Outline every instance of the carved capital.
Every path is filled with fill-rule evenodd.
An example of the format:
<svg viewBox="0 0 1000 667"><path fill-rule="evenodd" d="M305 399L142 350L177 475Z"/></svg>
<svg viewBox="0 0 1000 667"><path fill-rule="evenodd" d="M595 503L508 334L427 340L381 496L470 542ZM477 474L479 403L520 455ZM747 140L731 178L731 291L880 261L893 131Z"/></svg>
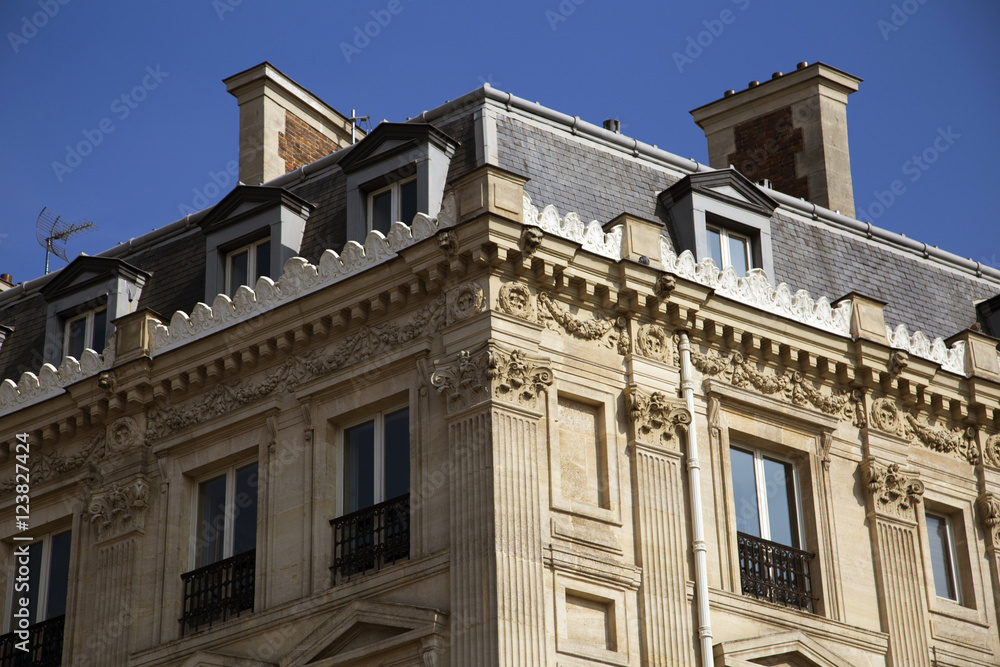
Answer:
<svg viewBox="0 0 1000 667"><path fill-rule="evenodd" d="M986 532L991 536L992 542L992 546L996 548L1000 547L1000 496L988 492L979 496L977 502L980 513L980 517Z"/></svg>
<svg viewBox="0 0 1000 667"><path fill-rule="evenodd" d="M675 450L679 449L678 431L687 429L691 422L691 415L681 402L660 392L647 394L634 385L629 385L625 391L626 409L633 428L633 436L635 440L658 445Z"/></svg>
<svg viewBox="0 0 1000 667"><path fill-rule="evenodd" d="M97 541L103 541L121 536L133 531L140 531L144 529L145 517L149 502L149 484L143 477L124 484L116 483L106 489L93 493L88 504L88 518L97 529Z"/></svg>
<svg viewBox="0 0 1000 667"><path fill-rule="evenodd" d="M553 376L547 359L531 356L519 349L508 350L492 343L475 351L462 350L452 362L434 362L437 369L431 374L430 383L442 394L447 396L448 413L454 412L492 398L530 408L535 408L539 401L539 397L552 382Z"/></svg>
<svg viewBox="0 0 1000 667"><path fill-rule="evenodd" d="M923 482L901 471L898 463L885 465L877 461L875 457L869 456L860 466L863 478L872 503L872 509L877 513L904 519L914 519L911 510L920 502L924 489Z"/></svg>

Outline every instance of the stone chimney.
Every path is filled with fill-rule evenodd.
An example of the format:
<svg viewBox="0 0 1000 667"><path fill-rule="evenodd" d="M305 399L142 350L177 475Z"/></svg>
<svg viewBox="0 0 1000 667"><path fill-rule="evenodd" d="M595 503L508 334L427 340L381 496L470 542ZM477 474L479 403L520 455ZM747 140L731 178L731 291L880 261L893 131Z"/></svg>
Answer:
<svg viewBox="0 0 1000 667"><path fill-rule="evenodd" d="M752 181L769 180L772 188L854 217L854 203L850 164L846 118L847 96L858 89L861 79L819 62L811 65L803 62L798 64L796 71L785 74L777 71L767 82L752 81L742 92L726 91L723 98L691 111L696 123L705 133L708 141L709 165L715 168L726 168L731 165Z"/></svg>
<svg viewBox="0 0 1000 667"><path fill-rule="evenodd" d="M240 110L239 147L239 180L249 186L266 182L351 144L352 130L351 121L267 62L258 65L223 80L227 87L227 91L237 98ZM360 140L365 134L358 128L355 139Z"/></svg>

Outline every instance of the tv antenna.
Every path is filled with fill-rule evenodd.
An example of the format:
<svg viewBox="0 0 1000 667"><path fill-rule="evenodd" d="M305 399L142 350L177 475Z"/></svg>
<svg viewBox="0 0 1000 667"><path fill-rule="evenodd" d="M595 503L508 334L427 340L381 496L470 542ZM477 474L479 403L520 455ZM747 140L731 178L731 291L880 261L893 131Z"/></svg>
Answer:
<svg viewBox="0 0 1000 667"><path fill-rule="evenodd" d="M45 274L49 273L49 260L50 254L54 254L65 261L69 261L66 254L65 244L67 240L78 234L96 229L93 222L86 220L73 223L61 217L45 207L40 214L36 223L36 236L38 241L46 250Z"/></svg>
<svg viewBox="0 0 1000 667"><path fill-rule="evenodd" d="M352 117L348 119L351 123L351 143L352 145L356 143L356 131L359 125L358 121L362 121L365 125L366 134L371 132L371 125L370 116L356 116L356 109L352 109Z"/></svg>

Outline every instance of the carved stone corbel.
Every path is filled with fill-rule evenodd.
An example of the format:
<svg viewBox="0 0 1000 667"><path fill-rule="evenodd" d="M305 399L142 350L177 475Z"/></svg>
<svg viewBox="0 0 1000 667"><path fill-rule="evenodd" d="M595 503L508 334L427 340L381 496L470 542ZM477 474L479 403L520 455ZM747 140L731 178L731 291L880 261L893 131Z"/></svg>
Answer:
<svg viewBox="0 0 1000 667"><path fill-rule="evenodd" d="M539 227L529 226L524 229L521 235L520 242L523 257L530 259L540 246L544 238L544 233Z"/></svg>
<svg viewBox="0 0 1000 667"><path fill-rule="evenodd" d="M879 462L872 455L859 465L871 502L871 509L878 514L887 515L898 518L911 520L915 518L911 512L921 500L924 489L923 482L900 470L899 464L895 463L886 465Z"/></svg>
<svg viewBox="0 0 1000 667"><path fill-rule="evenodd" d="M980 495L977 501L980 512L980 517L986 533L991 537L993 550L1000 549L1000 496L990 492L987 492Z"/></svg>

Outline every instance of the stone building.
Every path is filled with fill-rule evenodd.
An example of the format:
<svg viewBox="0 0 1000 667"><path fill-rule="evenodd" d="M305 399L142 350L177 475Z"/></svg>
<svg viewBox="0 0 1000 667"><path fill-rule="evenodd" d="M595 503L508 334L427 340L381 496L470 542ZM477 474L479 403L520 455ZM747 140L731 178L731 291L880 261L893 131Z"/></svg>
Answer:
<svg viewBox="0 0 1000 667"><path fill-rule="evenodd" d="M417 117L353 135L350 121L266 62L224 81L240 107L240 185L214 206L54 272L0 291L0 437L0 590L3 594L0 664L251 666L438 665L702 665L867 666L996 665L1000 659L1000 364L1000 272L854 219L845 106L859 79L818 62L727 96L692 112L708 138L711 168L622 135L612 120L600 127L485 86Z"/></svg>

